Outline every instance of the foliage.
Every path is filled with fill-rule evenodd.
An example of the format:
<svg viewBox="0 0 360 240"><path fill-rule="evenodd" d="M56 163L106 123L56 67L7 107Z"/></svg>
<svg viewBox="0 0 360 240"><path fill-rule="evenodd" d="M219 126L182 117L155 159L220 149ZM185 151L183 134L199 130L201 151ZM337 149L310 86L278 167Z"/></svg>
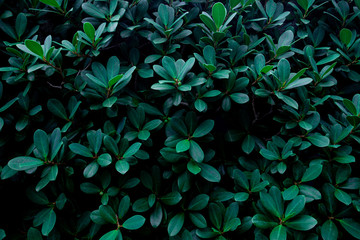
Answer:
<svg viewBox="0 0 360 240"><path fill-rule="evenodd" d="M360 152L360 27L360 0L305 0L289 1L267 0L191 1L185 0L89 0L31 0L5 1L0 2L1 55L2 59L0 89L0 145L1 197L0 239L98 239L102 240L141 239L150 235L155 239L268 239L272 240L295 239L360 239L360 179L358 175Z"/></svg>

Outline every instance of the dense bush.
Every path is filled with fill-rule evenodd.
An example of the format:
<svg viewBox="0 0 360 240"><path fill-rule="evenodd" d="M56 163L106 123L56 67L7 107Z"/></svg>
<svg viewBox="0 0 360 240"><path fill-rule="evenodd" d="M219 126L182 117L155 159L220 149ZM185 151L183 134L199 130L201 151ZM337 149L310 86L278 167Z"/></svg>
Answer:
<svg viewBox="0 0 360 240"><path fill-rule="evenodd" d="M142 239L150 235L152 239L297 239L360 239L360 180L359 176L360 138L360 35L360 1L314 0L278 1L233 0L218 2L202 0L133 0L28 0L6 1L0 2L1 56L2 60L0 90L0 158L1 182L0 239Z"/></svg>

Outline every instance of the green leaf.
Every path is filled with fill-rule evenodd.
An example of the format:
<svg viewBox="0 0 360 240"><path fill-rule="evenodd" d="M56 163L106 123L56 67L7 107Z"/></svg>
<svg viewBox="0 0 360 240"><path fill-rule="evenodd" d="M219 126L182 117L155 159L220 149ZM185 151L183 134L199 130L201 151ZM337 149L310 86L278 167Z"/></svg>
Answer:
<svg viewBox="0 0 360 240"><path fill-rule="evenodd" d="M117 97L113 96L109 98L108 98L103 102L102 106L108 108L112 107L116 102L118 100Z"/></svg>
<svg viewBox="0 0 360 240"><path fill-rule="evenodd" d="M358 115L357 110L355 106L352 101L351 101L347 99L343 99L343 103L346 108L352 115L357 115L357 113Z"/></svg>
<svg viewBox="0 0 360 240"><path fill-rule="evenodd" d="M277 68L278 76L281 83L283 84L289 79L290 73L290 63L284 58L282 58L279 62Z"/></svg>
<svg viewBox="0 0 360 240"><path fill-rule="evenodd" d="M90 178L92 177L97 173L99 166L96 161L94 161L87 165L83 172L84 177L86 178Z"/></svg>
<svg viewBox="0 0 360 240"><path fill-rule="evenodd" d="M130 168L130 167L129 163L125 160L120 160L116 162L115 167L118 172L122 174L125 174Z"/></svg>
<svg viewBox="0 0 360 240"><path fill-rule="evenodd" d="M142 144L138 142L133 144L126 150L127 151L123 154L123 158L127 158L132 156L137 153L140 148Z"/></svg>
<svg viewBox="0 0 360 240"><path fill-rule="evenodd" d="M92 158L93 156L93 155L88 148L78 143L73 143L69 145L70 150L76 154L80 155L80 156Z"/></svg>
<svg viewBox="0 0 360 240"><path fill-rule="evenodd" d="M266 7L266 12L269 19L271 19L273 17L277 7L277 5L273 0L269 0L268 2L267 0Z"/></svg>
<svg viewBox="0 0 360 240"><path fill-rule="evenodd" d="M357 239L360 239L360 224L352 219L346 218L339 220L340 223L345 230L352 236Z"/></svg>
<svg viewBox="0 0 360 240"><path fill-rule="evenodd" d="M247 94L243 93L232 93L234 94L230 94L230 98L235 102L239 104L243 104L248 102L249 100L249 96Z"/></svg>
<svg viewBox="0 0 360 240"><path fill-rule="evenodd" d="M286 46L290 46L294 38L294 33L290 30L285 31L282 35L281 33L281 36L279 37L278 46L277 44L277 49L279 49L281 47Z"/></svg>
<svg viewBox="0 0 360 240"><path fill-rule="evenodd" d="M184 213L179 213L174 216L174 217L170 219L167 229L168 233L170 237L174 236L178 234L182 228L184 223L184 217L185 219Z"/></svg>
<svg viewBox="0 0 360 240"><path fill-rule="evenodd" d="M191 211L199 211L204 209L208 204L210 197L208 195L204 194L200 194L193 198L189 204L188 208L187 209Z"/></svg>
<svg viewBox="0 0 360 240"><path fill-rule="evenodd" d="M297 2L304 10L308 10L308 0L297 0Z"/></svg>
<svg viewBox="0 0 360 240"><path fill-rule="evenodd" d="M352 163L356 161L354 156L350 155L346 155L342 156L338 156L333 158L333 160L338 162L344 164Z"/></svg>
<svg viewBox="0 0 360 240"><path fill-rule="evenodd" d="M150 136L150 132L147 130L141 130L140 132L139 130L138 137L141 141L142 140L146 141Z"/></svg>
<svg viewBox="0 0 360 240"><path fill-rule="evenodd" d="M169 205L175 205L181 201L182 197L180 193L176 191L172 191L174 192L171 192L161 197L160 198L160 199L164 204Z"/></svg>
<svg viewBox="0 0 360 240"><path fill-rule="evenodd" d="M91 23L87 22L85 23L84 23L83 27L84 31L89 38L93 41L95 40L95 29L93 25Z"/></svg>
<svg viewBox="0 0 360 240"><path fill-rule="evenodd" d="M285 228L283 225L279 225L273 229L270 234L270 240L286 240L287 238L286 226Z"/></svg>
<svg viewBox="0 0 360 240"><path fill-rule="evenodd" d="M44 158L46 159L48 155L49 151L49 143L47 134L43 131L44 130L39 129L34 133L34 144L37 149Z"/></svg>
<svg viewBox="0 0 360 240"><path fill-rule="evenodd" d="M35 228L31 227L30 227L27 233L27 240L41 240L43 239L41 234L39 230ZM1 236L1 232L0 235L0 239L2 239Z"/></svg>
<svg viewBox="0 0 360 240"><path fill-rule="evenodd" d="M236 184L243 188L247 190L249 190L249 182L246 176L241 170L237 169L236 168L233 172L233 176L235 181L235 185Z"/></svg>
<svg viewBox="0 0 360 240"><path fill-rule="evenodd" d="M201 172L201 168L199 167L198 163L197 163L194 161L190 161L187 163L187 167L188 171L195 175L196 175Z"/></svg>
<svg viewBox="0 0 360 240"><path fill-rule="evenodd" d="M104 19L106 18L105 14L101 11L99 11L99 8L98 8L94 5L89 2L87 2L82 4L82 8L84 11L85 12L91 16L97 18Z"/></svg>
<svg viewBox="0 0 360 240"><path fill-rule="evenodd" d="M212 120L206 120L198 126L192 135L195 138L199 138L204 136L208 134L213 129L214 125L214 121Z"/></svg>
<svg viewBox="0 0 360 240"><path fill-rule="evenodd" d="M260 200L262 204L272 215L277 217L281 217L281 214L276 203L273 198L272 198L270 194L262 192L260 192Z"/></svg>
<svg viewBox="0 0 360 240"><path fill-rule="evenodd" d="M44 236L48 236L50 232L51 232L55 225L56 221L56 216L55 212L51 209L50 210L46 215L44 218L44 220L41 231Z"/></svg>
<svg viewBox="0 0 360 240"><path fill-rule="evenodd" d="M321 235L324 240L334 240L338 239L338 230L336 226L332 220L328 220L322 225L321 230Z"/></svg>
<svg viewBox="0 0 360 240"><path fill-rule="evenodd" d="M338 189L336 189L334 193L335 196L338 200L346 205L350 205L352 201L352 200L351 196L342 190Z"/></svg>
<svg viewBox="0 0 360 240"><path fill-rule="evenodd" d="M66 111L63 105L59 100L55 99L49 99L47 103L47 106L50 112L54 114L56 116L65 120L69 120L68 119L66 112Z"/></svg>
<svg viewBox="0 0 360 240"><path fill-rule="evenodd" d="M122 226L126 229L131 230L136 230L140 228L144 225L146 219L142 216L140 215L136 215L131 217L124 222Z"/></svg>
<svg viewBox="0 0 360 240"><path fill-rule="evenodd" d="M169 18L169 11L168 9L169 7L163 4L160 4L158 8L158 13L162 23L166 26L168 26Z"/></svg>
<svg viewBox="0 0 360 240"><path fill-rule="evenodd" d="M91 194L95 194L100 193L101 189L99 187L92 183L86 182L81 184L80 183L80 188L84 193Z"/></svg>
<svg viewBox="0 0 360 240"><path fill-rule="evenodd" d="M302 182L306 182L311 181L317 178L321 174L322 170L322 165L320 164L313 164L315 165L311 165L305 172L301 180Z"/></svg>
<svg viewBox="0 0 360 240"><path fill-rule="evenodd" d="M231 9L232 9L237 6L240 2L243 2L240 0L230 0L230 5Z"/></svg>
<svg viewBox="0 0 360 240"><path fill-rule="evenodd" d="M224 22L226 15L227 12L225 7L222 3L218 2L214 4L212 8L212 16L214 20L216 28L219 29L220 27Z"/></svg>
<svg viewBox="0 0 360 240"><path fill-rule="evenodd" d="M299 190L298 186L294 185L290 187L283 191L282 193L284 200L291 200L295 198L299 193Z"/></svg>
<svg viewBox="0 0 360 240"><path fill-rule="evenodd" d="M190 145L189 152L191 157L197 162L202 162L204 158L204 153L202 149L201 148L198 143L192 140L190 140Z"/></svg>
<svg viewBox="0 0 360 240"><path fill-rule="evenodd" d="M340 39L343 44L348 45L351 41L352 37L352 33L349 29L345 28L343 28L340 32Z"/></svg>
<svg viewBox="0 0 360 240"><path fill-rule="evenodd" d="M121 75L117 75L110 79L108 83L109 87L110 88L116 84L116 83L122 79L123 75L124 74L119 74Z"/></svg>
<svg viewBox="0 0 360 240"><path fill-rule="evenodd" d="M106 153L105 153L103 154L102 154L98 157L97 162L100 166L104 167L110 165L112 161L112 158L110 154Z"/></svg>
<svg viewBox="0 0 360 240"><path fill-rule="evenodd" d="M25 42L24 41L26 47L32 52L41 58L45 57L44 56L43 48L42 48L40 44L33 40L26 39Z"/></svg>
<svg viewBox="0 0 360 240"><path fill-rule="evenodd" d="M285 219L287 219L292 218L297 215L304 209L306 200L305 196L301 195L296 197L289 203L289 204L286 209L285 214Z"/></svg>
<svg viewBox="0 0 360 240"><path fill-rule="evenodd" d="M216 28L215 24L213 20L209 14L205 12L203 12L199 17L212 32L216 32Z"/></svg>
<svg viewBox="0 0 360 240"><path fill-rule="evenodd" d="M13 159L8 162L8 166L12 169L18 171L25 171L34 168L38 167L45 164L42 160L36 158L25 156L21 156L23 157L17 157Z"/></svg>
<svg viewBox="0 0 360 240"><path fill-rule="evenodd" d="M249 135L247 135L243 141L242 144L242 149L246 154L250 154L253 150L255 147L255 140L253 136Z"/></svg>
<svg viewBox="0 0 360 240"><path fill-rule="evenodd" d="M210 220L215 227L216 229L220 229L223 221L223 210L220 206L219 204L215 203L210 203L209 206L209 216Z"/></svg>
<svg viewBox="0 0 360 240"><path fill-rule="evenodd" d="M263 229L272 228L278 225L279 224L275 222L266 216L262 214L256 214L252 219L252 223L257 227Z"/></svg>
<svg viewBox="0 0 360 240"><path fill-rule="evenodd" d="M249 196L249 194L245 192L238 192L240 193L236 193L234 196L234 200L238 202L242 202L248 200Z"/></svg>
<svg viewBox="0 0 360 240"><path fill-rule="evenodd" d="M121 233L119 229L115 229L117 230L113 230L109 232L108 232L101 237L100 240L114 240L119 239L118 237L119 233L121 236ZM122 239L121 237L120 239Z"/></svg>
<svg viewBox="0 0 360 240"><path fill-rule="evenodd" d="M24 13L20 13L20 15L19 13L16 19L15 28L15 29L18 36L21 37L25 31L27 26L27 19L25 14Z"/></svg>
<svg viewBox="0 0 360 240"><path fill-rule="evenodd" d="M48 5L56 8L60 8L60 7L59 3L55 0L40 0L40 2L41 2Z"/></svg>
<svg viewBox="0 0 360 240"><path fill-rule="evenodd" d="M307 137L308 140L314 145L318 147L322 147L321 148L329 146L330 142L329 138L318 133L316 133L312 135Z"/></svg>
<svg viewBox="0 0 360 240"><path fill-rule="evenodd" d="M184 152L188 150L189 150L190 146L190 141L187 139L186 139L179 141L176 145L176 151L177 153Z"/></svg>
<svg viewBox="0 0 360 240"><path fill-rule="evenodd" d="M306 215L301 215L286 222L286 226L287 226L290 228L301 231L307 231L311 229L316 226L317 222L318 221L314 218L310 216Z"/></svg>
<svg viewBox="0 0 360 240"><path fill-rule="evenodd" d="M116 214L115 213L111 207L107 205L101 205L99 208L99 212L101 217L107 222L114 224L118 223L117 222Z"/></svg>
<svg viewBox="0 0 360 240"><path fill-rule="evenodd" d="M220 182L221 178L221 176L219 172L213 167L207 164L202 163L200 164L201 170L200 175L205 179L210 182Z"/></svg>

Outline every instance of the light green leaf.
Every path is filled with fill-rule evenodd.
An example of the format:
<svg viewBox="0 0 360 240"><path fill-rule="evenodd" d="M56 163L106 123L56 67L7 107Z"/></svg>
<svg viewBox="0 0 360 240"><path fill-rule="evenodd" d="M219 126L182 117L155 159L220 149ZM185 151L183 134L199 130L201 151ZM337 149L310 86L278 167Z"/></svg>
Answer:
<svg viewBox="0 0 360 240"><path fill-rule="evenodd" d="M144 225L146 219L142 216L140 215L136 215L134 216L133 216L128 219L123 223L123 227L126 229L131 230L136 230L140 228Z"/></svg>
<svg viewBox="0 0 360 240"><path fill-rule="evenodd" d="M226 15L227 12L225 6L220 2L218 2L214 4L212 8L212 16L214 20L216 28L219 29L220 27L224 22Z"/></svg>
<svg viewBox="0 0 360 240"><path fill-rule="evenodd" d="M121 236L121 233L119 229L115 229L117 230L113 230L103 235L100 239L101 240L114 240L119 239L118 237L119 233Z"/></svg>
<svg viewBox="0 0 360 240"><path fill-rule="evenodd" d="M42 160L36 158L25 156L21 156L23 157L17 157L13 159L8 162L8 166L12 169L18 171L25 171L45 164L44 163Z"/></svg>
<svg viewBox="0 0 360 240"><path fill-rule="evenodd" d="M186 139L179 141L176 145L176 152L181 153L179 152L184 152L188 150L189 150L190 146L190 141L187 139Z"/></svg>

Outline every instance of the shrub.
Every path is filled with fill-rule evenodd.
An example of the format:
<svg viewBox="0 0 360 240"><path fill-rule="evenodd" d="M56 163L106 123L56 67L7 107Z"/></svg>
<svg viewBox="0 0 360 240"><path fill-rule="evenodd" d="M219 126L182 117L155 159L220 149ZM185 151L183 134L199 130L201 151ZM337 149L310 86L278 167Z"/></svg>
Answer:
<svg viewBox="0 0 360 240"><path fill-rule="evenodd" d="M360 43L359 32L360 1L314 0L281 1L237 0L217 2L201 0L192 1L102 0L21 0L17 1L0 1L1 57L8 60L0 69L3 78L0 84L0 142L1 198L0 239L141 239L150 235L155 239L268 239L272 240L295 239L360 239L360 184L358 160L360 156L360 75L359 71Z"/></svg>

